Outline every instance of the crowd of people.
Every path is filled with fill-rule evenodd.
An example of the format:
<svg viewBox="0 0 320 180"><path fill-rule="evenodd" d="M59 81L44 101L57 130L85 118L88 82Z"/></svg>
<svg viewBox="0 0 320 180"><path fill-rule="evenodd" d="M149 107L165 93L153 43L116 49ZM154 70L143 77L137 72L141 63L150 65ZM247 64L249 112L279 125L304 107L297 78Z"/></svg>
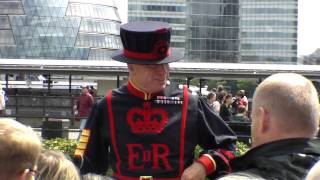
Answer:
<svg viewBox="0 0 320 180"><path fill-rule="evenodd" d="M8 119L0 119L0 179L17 180L47 179L54 180L66 179L71 180L87 179L154 180L160 179L203 180L207 178L224 180L239 179L285 179L296 180L301 179L314 180L319 177L320 145L320 140L316 138L319 127L319 101L317 91L311 82L301 75L290 73L274 74L262 81L255 91L252 102L252 148L242 156L235 158L235 143L237 139L235 134L224 121L249 121L241 118L247 116L248 101L243 90L239 91L234 98L220 88L209 94L206 100L196 95L192 95L186 86L181 88L166 84L169 77L169 63L180 60L183 56L176 50L169 48L171 28L167 23L145 21L129 23L121 26L120 34L124 49L118 51L111 57L116 60L127 63L129 74L129 79L127 83L119 88L108 92L106 97L93 105L80 136L75 155L72 160L60 152L42 150L40 139L32 129L16 121ZM197 144L203 149L197 158L194 157L194 151ZM84 99L91 102L91 97L84 86L83 91ZM112 177L105 176L108 168L112 169Z"/></svg>
<svg viewBox="0 0 320 180"><path fill-rule="evenodd" d="M248 99L247 98L245 94L245 90L239 90L233 98L233 95L229 93L221 86L219 86L216 91L215 89L209 92L209 93L206 98L208 103L213 110L215 112L220 115L223 120L227 122L232 122L230 121L239 122L250 122L248 109L249 105Z"/></svg>

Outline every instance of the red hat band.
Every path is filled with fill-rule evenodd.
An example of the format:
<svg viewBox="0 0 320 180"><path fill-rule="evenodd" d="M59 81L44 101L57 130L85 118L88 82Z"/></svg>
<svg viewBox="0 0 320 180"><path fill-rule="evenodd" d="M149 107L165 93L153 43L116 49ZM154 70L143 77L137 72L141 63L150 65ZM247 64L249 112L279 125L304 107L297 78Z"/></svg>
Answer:
<svg viewBox="0 0 320 180"><path fill-rule="evenodd" d="M161 41L156 42L153 47L153 51L150 53L146 53L136 52L130 51L126 49L124 49L124 56L129 57L127 58L132 58L144 60L156 60L163 59L169 56L171 51L169 48L169 44L168 42L164 40L159 40Z"/></svg>

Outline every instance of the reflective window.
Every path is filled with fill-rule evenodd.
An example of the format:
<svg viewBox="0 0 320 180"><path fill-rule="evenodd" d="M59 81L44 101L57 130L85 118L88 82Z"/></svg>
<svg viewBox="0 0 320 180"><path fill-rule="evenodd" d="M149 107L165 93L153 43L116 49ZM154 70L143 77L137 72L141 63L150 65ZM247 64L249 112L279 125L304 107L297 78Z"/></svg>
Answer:
<svg viewBox="0 0 320 180"><path fill-rule="evenodd" d="M186 32L185 30L177 30L173 29L172 31L172 35L175 36L183 36L187 33Z"/></svg>
<svg viewBox="0 0 320 180"><path fill-rule="evenodd" d="M66 11L66 7L28 7L30 8L26 8L25 11L26 14L32 16L43 16L60 17L64 17Z"/></svg>
<svg viewBox="0 0 320 180"><path fill-rule="evenodd" d="M174 18L160 17L144 17L146 18L141 18L141 20L154 21L162 21L170 23L176 23L181 24L186 23L186 19L184 18L176 18L172 17Z"/></svg>
<svg viewBox="0 0 320 180"><path fill-rule="evenodd" d="M191 4L190 3L191 9L191 13L194 14L201 14L205 15L210 14L211 16L214 15L235 15L239 14L239 5L237 4L230 4L224 3L220 4L210 3L211 4L205 3L201 3L195 2Z"/></svg>
<svg viewBox="0 0 320 180"><path fill-rule="evenodd" d="M75 17L66 17L62 18L54 17L40 17L34 16L36 17L28 16L10 16L10 20L12 24L12 26L33 26L52 27L72 27L77 28L80 26L80 22L81 18Z"/></svg>
<svg viewBox="0 0 320 180"><path fill-rule="evenodd" d="M120 23L112 21L110 21L104 20L106 21L100 20L88 19L84 19L81 21L80 32L91 32L100 33L115 34L119 35L120 29Z"/></svg>
<svg viewBox="0 0 320 180"><path fill-rule="evenodd" d="M104 49L90 49L89 56L88 60L111 60L110 55L111 57L111 54L115 51Z"/></svg>
<svg viewBox="0 0 320 180"><path fill-rule="evenodd" d="M8 16L0 16L0 30L6 29L10 29L10 24Z"/></svg>
<svg viewBox="0 0 320 180"><path fill-rule="evenodd" d="M292 9L278 8L243 8L242 11L247 14L297 14L298 11L297 8Z"/></svg>
<svg viewBox="0 0 320 180"><path fill-rule="evenodd" d="M0 1L0 15L3 14L12 14L16 15L20 14L24 14L23 8L21 2L19 1Z"/></svg>
<svg viewBox="0 0 320 180"><path fill-rule="evenodd" d="M274 50L274 49L281 50L293 50L297 48L297 45L293 45L277 44L242 44L242 49L245 50Z"/></svg>
<svg viewBox="0 0 320 180"><path fill-rule="evenodd" d="M187 56L190 61L195 58L200 60L204 62L237 62L239 55L239 18L239 4L234 1L230 1L228 4L224 1L203 1L189 0L190 4L191 12L187 15L190 19L191 24L188 24L190 31L187 31L190 33L187 45L191 51L187 53Z"/></svg>
<svg viewBox="0 0 320 180"><path fill-rule="evenodd" d="M70 3L68 6L67 12L66 15L71 16L77 16L93 18L108 19L113 20L120 21L120 20L117 13L116 14L116 10L114 7L98 5L90 4Z"/></svg>
<svg viewBox="0 0 320 180"><path fill-rule="evenodd" d="M69 0L69 2L70 2L74 3L72 2L83 3L87 3L101 5L113 6L114 8L115 4L114 5L113 0Z"/></svg>
<svg viewBox="0 0 320 180"><path fill-rule="evenodd" d="M267 61L268 62L277 62L282 61L290 63L297 59L297 13L298 11L297 0L287 0L283 1L269 0L252 1L254 0L242 0L241 17L242 32L241 33L241 51L242 61L251 61L255 58L259 62Z"/></svg>
<svg viewBox="0 0 320 180"><path fill-rule="evenodd" d="M66 48L56 48L40 46L38 47L27 47L23 46L13 47L8 46L6 47L0 47L0 51L1 53L4 57L13 58L35 58L40 59L38 58L45 59L84 59L82 60L88 59L89 49L87 48L72 48L74 47Z"/></svg>
<svg viewBox="0 0 320 180"><path fill-rule="evenodd" d="M297 21L279 20L243 20L242 22L244 26L296 26L298 22Z"/></svg>
<svg viewBox="0 0 320 180"><path fill-rule="evenodd" d="M65 15L68 2L67 0L53 0L55 1L49 0L22 0L24 6L25 12L25 14L32 16L39 16L58 17L64 17L64 15Z"/></svg>
<svg viewBox="0 0 320 180"><path fill-rule="evenodd" d="M240 1L238 0L198 0L198 2L207 3L237 3Z"/></svg>
<svg viewBox="0 0 320 180"><path fill-rule="evenodd" d="M226 29L218 27L212 27L204 28L192 27L191 30L191 34L193 38L208 38L206 37L221 39L238 39L239 37L239 28L230 28Z"/></svg>
<svg viewBox="0 0 320 180"><path fill-rule="evenodd" d="M172 41L174 42L171 42L170 46L173 47L185 47L185 42L178 42Z"/></svg>
<svg viewBox="0 0 320 180"><path fill-rule="evenodd" d="M280 32L242 32L242 33L241 37L246 38L297 38L297 33Z"/></svg>
<svg viewBox="0 0 320 180"><path fill-rule="evenodd" d="M295 57L285 57L269 56L264 56L262 57L257 55L255 56L243 56L240 58L244 61L251 62L255 62L264 63L268 58L268 61L276 62L281 63L288 62L288 63L292 62L296 62L297 60L297 58Z"/></svg>
<svg viewBox="0 0 320 180"><path fill-rule="evenodd" d="M15 43L15 42L12 31L10 30L0 30L0 44L2 45L6 44L4 45L14 45Z"/></svg>
<svg viewBox="0 0 320 180"><path fill-rule="evenodd" d="M12 0L0 1L0 14L5 13L10 13L10 16L4 15L0 16L0 51L1 57L10 58L28 58L61 59L88 59L90 47L99 48L105 48L116 49L120 48L119 29L120 25L118 15L114 6L113 1L105 1L91 0L90 2L82 0L22 0L20 1ZM104 58L108 56L106 51L99 51L99 53L91 54L91 58L96 57ZM65 17L67 8L69 2L78 2L72 4L69 12L72 16ZM26 15L22 16L14 14L23 13L22 8L24 6ZM104 20L107 18L117 21L112 21ZM84 35L77 35L80 31ZM79 44L79 48L74 46ZM113 34L109 36L104 34ZM97 50L92 52L98 52L98 48ZM70 13L73 10L74 14Z"/></svg>
<svg viewBox="0 0 320 180"><path fill-rule="evenodd" d="M22 1L24 5L24 7L32 6L45 7L66 7L68 3L68 0L22 0Z"/></svg>
<svg viewBox="0 0 320 180"><path fill-rule="evenodd" d="M185 12L186 10L185 6L180 6L164 5L161 6L157 5L131 5L130 7L129 5L129 10L135 11L137 10L142 11L140 10L149 11L163 11L161 12L165 11L178 12Z"/></svg>
<svg viewBox="0 0 320 180"><path fill-rule="evenodd" d="M76 46L81 47L96 47L103 48L118 49L121 47L120 44L120 40L119 36L108 35L92 34L79 34L76 42Z"/></svg>

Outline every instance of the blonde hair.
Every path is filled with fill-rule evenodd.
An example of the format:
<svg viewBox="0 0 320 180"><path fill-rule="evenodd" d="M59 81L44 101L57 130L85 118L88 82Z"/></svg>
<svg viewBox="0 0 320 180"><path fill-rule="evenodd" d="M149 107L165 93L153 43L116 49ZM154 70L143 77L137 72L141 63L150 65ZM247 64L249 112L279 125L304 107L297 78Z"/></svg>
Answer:
<svg viewBox="0 0 320 180"><path fill-rule="evenodd" d="M253 101L253 115L259 107L263 107L267 109L270 113L272 115L278 119L277 123L282 130L287 133L293 133L302 132L307 134L311 134L315 135L319 124L319 104L318 95L316 90L312 83L307 79L301 75L292 73L279 73L271 76L264 80L257 88L254 94Z"/></svg>
<svg viewBox="0 0 320 180"><path fill-rule="evenodd" d="M14 120L8 119L0 118L0 173L1 177L6 177L8 178L13 175L17 175L20 173L22 174L25 169L32 169L36 166L36 162L39 155L41 151L41 143L39 138L31 128L24 125Z"/></svg>
<svg viewBox="0 0 320 180"><path fill-rule="evenodd" d="M40 156L38 162L38 174L39 172L38 178L42 180L60 180L64 179L71 180L80 180L80 177L77 169L74 164L70 161L70 159L66 157L63 153L54 151L44 151Z"/></svg>

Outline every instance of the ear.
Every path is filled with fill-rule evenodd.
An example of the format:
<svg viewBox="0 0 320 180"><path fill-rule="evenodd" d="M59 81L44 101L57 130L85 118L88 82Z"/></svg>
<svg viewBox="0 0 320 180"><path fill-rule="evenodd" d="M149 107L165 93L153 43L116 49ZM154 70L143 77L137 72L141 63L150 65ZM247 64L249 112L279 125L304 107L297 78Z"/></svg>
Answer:
<svg viewBox="0 0 320 180"><path fill-rule="evenodd" d="M136 66L133 64L127 64L128 69L130 74L132 75L136 74Z"/></svg>
<svg viewBox="0 0 320 180"><path fill-rule="evenodd" d="M132 64L127 64L128 69L131 71L135 70L134 69Z"/></svg>
<svg viewBox="0 0 320 180"><path fill-rule="evenodd" d="M263 107L259 107L258 111L259 115L258 118L259 116L259 123L258 127L260 132L261 133L263 134L268 132L271 128L271 123L270 114L267 109Z"/></svg>

